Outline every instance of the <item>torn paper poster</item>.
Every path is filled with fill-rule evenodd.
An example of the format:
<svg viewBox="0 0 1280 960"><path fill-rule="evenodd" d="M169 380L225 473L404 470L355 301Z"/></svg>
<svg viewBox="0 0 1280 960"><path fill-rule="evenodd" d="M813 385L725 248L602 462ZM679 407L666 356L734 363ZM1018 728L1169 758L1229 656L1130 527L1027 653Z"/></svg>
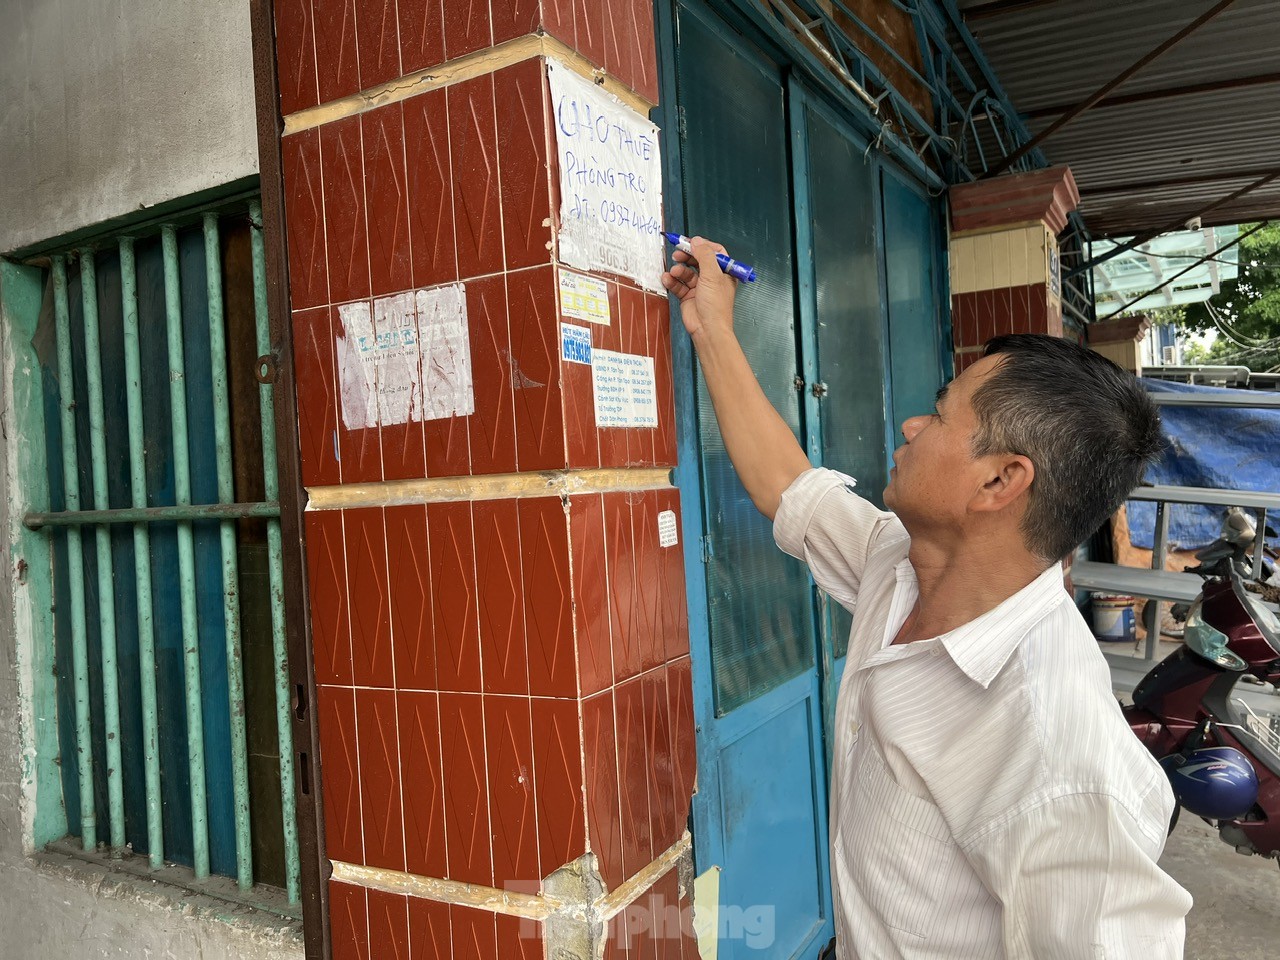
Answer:
<svg viewBox="0 0 1280 960"><path fill-rule="evenodd" d="M591 329L561 322L561 349L562 357L565 361L590 365L592 361Z"/></svg>
<svg viewBox="0 0 1280 960"><path fill-rule="evenodd" d="M561 202L557 258L565 264L587 270L605 270L628 278L649 290L660 291L659 278L665 265L662 233L661 165L657 127L642 115L556 60L547 61L556 137L556 157L559 170Z"/></svg>
<svg viewBox="0 0 1280 960"><path fill-rule="evenodd" d="M561 315L564 319L575 320L606 325L610 325L610 311L607 283L601 279L565 270L559 270L559 287Z"/></svg>
<svg viewBox="0 0 1280 960"><path fill-rule="evenodd" d="M657 428L657 417L654 360L650 357L595 349L592 353L596 426L604 427Z"/></svg>
<svg viewBox="0 0 1280 960"><path fill-rule="evenodd" d="M677 519L674 511L670 510L660 511L657 518L660 547L670 547L678 544L678 536Z"/></svg>
<svg viewBox="0 0 1280 960"><path fill-rule="evenodd" d="M339 306L338 310L343 332L336 344L343 424L348 429L360 429L471 414L475 411L464 286L460 283L447 286L410 291Z"/></svg>

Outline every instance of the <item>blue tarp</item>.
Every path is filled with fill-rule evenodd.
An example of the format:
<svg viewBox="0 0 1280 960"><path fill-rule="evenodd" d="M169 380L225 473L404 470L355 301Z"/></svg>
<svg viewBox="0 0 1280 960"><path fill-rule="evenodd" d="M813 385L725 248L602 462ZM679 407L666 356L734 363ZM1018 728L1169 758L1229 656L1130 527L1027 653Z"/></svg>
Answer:
<svg viewBox="0 0 1280 960"><path fill-rule="evenodd" d="M1280 409L1162 406L1161 414L1168 446L1161 461L1149 468L1144 481L1150 484L1205 487L1254 491L1280 491ZM1170 549L1197 549L1217 539L1226 508L1179 504L1170 506ZM1147 501L1129 501L1127 512L1132 545L1150 550L1154 541L1155 503ZM1143 385L1151 392L1165 391L1202 394L1223 393L1221 388L1142 379ZM1269 525L1280 530L1280 517L1268 514Z"/></svg>

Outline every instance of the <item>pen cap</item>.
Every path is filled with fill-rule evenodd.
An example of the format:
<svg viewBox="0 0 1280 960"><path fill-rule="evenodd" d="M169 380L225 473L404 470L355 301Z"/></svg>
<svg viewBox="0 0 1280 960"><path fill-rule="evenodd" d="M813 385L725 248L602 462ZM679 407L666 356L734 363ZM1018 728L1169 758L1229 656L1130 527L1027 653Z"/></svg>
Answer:
<svg viewBox="0 0 1280 960"><path fill-rule="evenodd" d="M717 254L717 260L723 272L742 282L755 282L758 277L751 266L736 261L724 254Z"/></svg>

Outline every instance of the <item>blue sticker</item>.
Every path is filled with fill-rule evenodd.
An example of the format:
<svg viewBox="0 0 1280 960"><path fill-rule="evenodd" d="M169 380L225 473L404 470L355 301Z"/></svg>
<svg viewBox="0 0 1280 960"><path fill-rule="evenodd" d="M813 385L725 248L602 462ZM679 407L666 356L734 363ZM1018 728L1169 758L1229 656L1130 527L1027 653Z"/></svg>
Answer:
<svg viewBox="0 0 1280 960"><path fill-rule="evenodd" d="M591 329L561 322L561 333L562 357L564 361L590 365L592 361Z"/></svg>

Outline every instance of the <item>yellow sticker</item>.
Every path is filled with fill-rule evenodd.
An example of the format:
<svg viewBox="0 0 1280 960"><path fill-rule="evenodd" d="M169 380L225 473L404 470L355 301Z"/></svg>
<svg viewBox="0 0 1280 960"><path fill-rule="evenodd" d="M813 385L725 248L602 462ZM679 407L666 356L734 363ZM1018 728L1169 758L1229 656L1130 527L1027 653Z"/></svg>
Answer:
<svg viewBox="0 0 1280 960"><path fill-rule="evenodd" d="M606 325L610 324L610 312L607 283L603 280L590 276L561 269L559 273L560 306L562 318Z"/></svg>

